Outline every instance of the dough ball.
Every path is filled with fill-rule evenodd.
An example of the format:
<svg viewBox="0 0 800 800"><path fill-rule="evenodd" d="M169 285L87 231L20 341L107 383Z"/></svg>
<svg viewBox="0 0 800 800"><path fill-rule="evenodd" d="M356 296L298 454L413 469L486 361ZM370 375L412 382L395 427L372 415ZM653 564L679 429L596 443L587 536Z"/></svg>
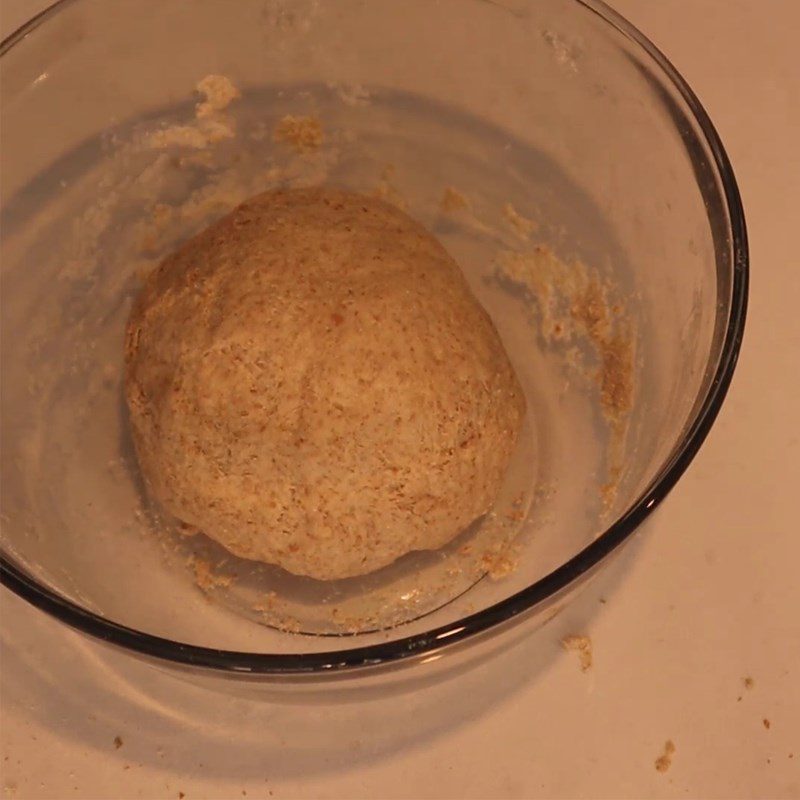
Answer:
<svg viewBox="0 0 800 800"><path fill-rule="evenodd" d="M170 513L216 540L237 556L276 564L293 573L321 579L340 579L373 571L414 550L440 548L490 508L502 482L525 412L523 394L492 322L471 293L458 267L435 238L405 213L377 199L332 189L269 191L250 200L181 246L150 275L131 313L126 338L126 392L137 455L149 490Z"/></svg>

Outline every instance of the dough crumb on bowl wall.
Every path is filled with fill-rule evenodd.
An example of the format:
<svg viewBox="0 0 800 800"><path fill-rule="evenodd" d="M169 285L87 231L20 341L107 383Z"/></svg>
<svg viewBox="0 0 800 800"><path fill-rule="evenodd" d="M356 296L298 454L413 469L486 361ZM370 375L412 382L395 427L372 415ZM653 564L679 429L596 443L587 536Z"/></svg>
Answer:
<svg viewBox="0 0 800 800"><path fill-rule="evenodd" d="M597 271L579 262L568 264L557 257L549 246L533 245L522 250L502 250L497 257L497 277L521 287L538 306L541 319L540 332L544 339L563 350L570 369L595 385L602 413L610 434L606 457L606 477L598 485L604 509L609 511L616 498L618 485L623 473L628 425L635 398L636 328L627 308L608 279L602 279ZM586 364L575 344L582 344L592 355L592 363ZM519 222L518 214L506 218ZM532 229L525 225L526 239Z"/></svg>
<svg viewBox="0 0 800 800"><path fill-rule="evenodd" d="M317 150L324 142L325 138L323 126L317 118L310 116L300 116L286 115L276 125L273 135L273 141L288 145L298 153L312 152Z"/></svg>

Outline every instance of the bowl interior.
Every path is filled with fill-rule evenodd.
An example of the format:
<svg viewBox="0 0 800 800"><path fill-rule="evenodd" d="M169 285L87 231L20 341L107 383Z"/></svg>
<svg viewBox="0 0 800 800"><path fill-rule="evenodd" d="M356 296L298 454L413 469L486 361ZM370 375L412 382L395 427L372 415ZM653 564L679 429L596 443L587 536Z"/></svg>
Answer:
<svg viewBox="0 0 800 800"><path fill-rule="evenodd" d="M235 651L287 654L382 644L456 623L533 585L585 548L640 498L681 443L716 369L730 306L732 260L727 217L714 159L685 101L637 43L589 6L570 0L530 2L347 0L336 2L239 0L236 16L215 0L155 2L144 15L139 0L66 2L2 56L2 415L3 549L36 581L105 619L178 642ZM357 579L324 584L236 558L202 536L187 537L146 501L131 447L121 386L123 330L142 276L179 242L259 190L324 182L382 196L424 223L455 257L501 334L525 390L529 409L525 431L496 508L440 552L411 554L385 570ZM319 123L323 139L290 133Z"/></svg>

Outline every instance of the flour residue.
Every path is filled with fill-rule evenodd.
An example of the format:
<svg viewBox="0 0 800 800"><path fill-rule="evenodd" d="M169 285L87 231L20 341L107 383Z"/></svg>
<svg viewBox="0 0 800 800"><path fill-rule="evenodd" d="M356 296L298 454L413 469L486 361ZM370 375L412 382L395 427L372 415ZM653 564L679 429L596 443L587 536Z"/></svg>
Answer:
<svg viewBox="0 0 800 800"><path fill-rule="evenodd" d="M503 251L497 256L497 277L522 288L537 305L539 314L539 332L546 344L559 344L564 350L565 364L594 383L599 394L599 404L610 433L606 457L606 477L598 487L603 506L607 511L613 504L622 472L625 439L630 413L633 407L635 388L635 328L622 302L614 297L614 286L596 270L579 261L565 262L547 245L537 245L521 251ZM593 362L587 366L578 347L582 345L588 346Z"/></svg>

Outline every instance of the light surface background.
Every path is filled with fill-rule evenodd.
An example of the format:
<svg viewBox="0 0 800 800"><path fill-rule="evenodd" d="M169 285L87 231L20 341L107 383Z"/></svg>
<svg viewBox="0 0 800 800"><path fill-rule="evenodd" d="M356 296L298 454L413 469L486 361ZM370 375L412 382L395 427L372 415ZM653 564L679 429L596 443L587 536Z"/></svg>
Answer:
<svg viewBox="0 0 800 800"><path fill-rule="evenodd" d="M800 798L800 323L800 62L797 55L800 0L614 0L613 5L661 46L698 94L722 135L741 186L751 240L752 282L749 319L740 365L721 416L695 462L647 528L601 580L541 633L476 672L407 697L321 705L316 719L301 705L256 704L198 692L72 634L3 590L0 599L2 646L2 787L7 798L178 798L354 798ZM594 641L595 665L590 674L580 673L574 654L560 652L561 635L586 631ZM36 0L0 0L3 36L47 4ZM659 774L653 764L669 737L677 748L670 771Z"/></svg>

